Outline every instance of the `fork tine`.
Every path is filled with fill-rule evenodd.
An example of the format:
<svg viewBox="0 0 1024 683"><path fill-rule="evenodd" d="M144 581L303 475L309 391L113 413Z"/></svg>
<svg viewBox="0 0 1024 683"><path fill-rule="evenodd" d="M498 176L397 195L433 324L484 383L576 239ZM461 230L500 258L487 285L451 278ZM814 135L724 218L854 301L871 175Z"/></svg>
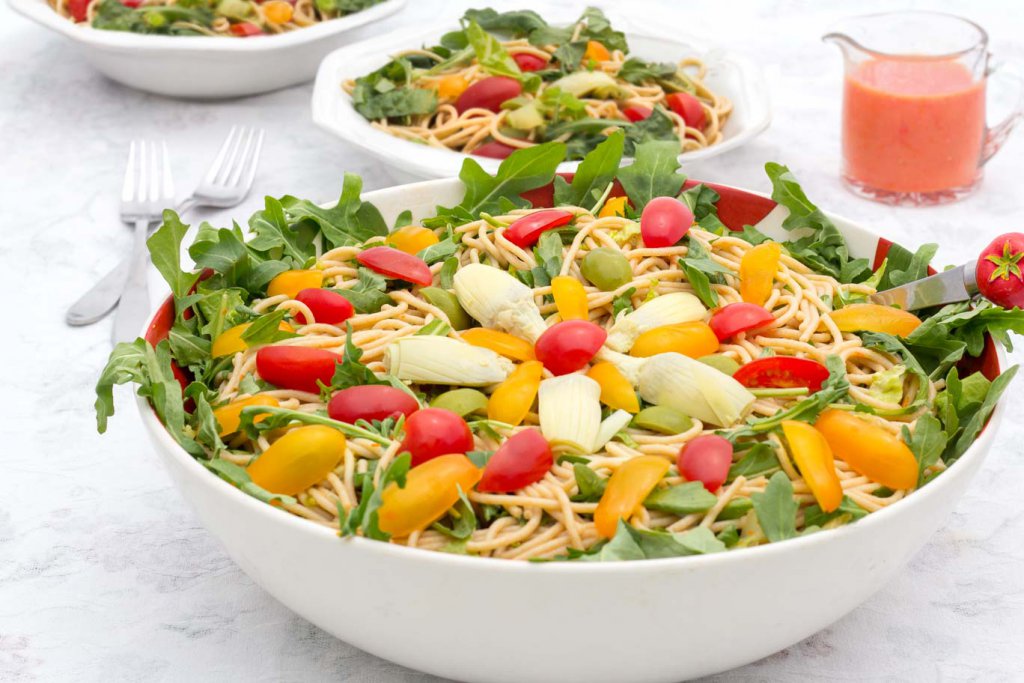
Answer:
<svg viewBox="0 0 1024 683"><path fill-rule="evenodd" d="M173 201L174 195L174 190L173 177L170 166L169 155L166 142L161 142L162 156L162 195L161 197L162 203L169 203Z"/></svg>
<svg viewBox="0 0 1024 683"><path fill-rule="evenodd" d="M133 200L135 192L136 182L136 174L138 150L138 145L137 141L131 141L130 148L123 183L121 199L122 202L129 202Z"/></svg>
<svg viewBox="0 0 1024 683"><path fill-rule="evenodd" d="M254 140L257 132L255 128L250 128L243 147L235 164L226 180L225 184L232 187L237 186L239 180L248 162L248 158L254 145Z"/></svg>
<svg viewBox="0 0 1024 683"><path fill-rule="evenodd" d="M213 163L210 167L203 181L204 183L211 184L215 181L216 177L220 171L223 163L239 131L239 126L234 126L230 129L229 134L221 146Z"/></svg>
<svg viewBox="0 0 1024 683"><path fill-rule="evenodd" d="M240 153L242 152L245 138L249 130L247 126L242 126L226 162L218 174L214 182L218 185L226 185L229 178L236 164L240 163Z"/></svg>
<svg viewBox="0 0 1024 683"><path fill-rule="evenodd" d="M146 141L139 141L139 155L136 174L136 188L133 200L136 202L146 202L148 186L148 165L149 161L148 146Z"/></svg>
<svg viewBox="0 0 1024 683"><path fill-rule="evenodd" d="M247 193L250 190L253 184L255 174L257 169L265 132L263 129L259 129L255 145L241 183L237 186L244 188Z"/></svg>
<svg viewBox="0 0 1024 683"><path fill-rule="evenodd" d="M163 163L162 155L158 144L154 141L150 141L150 167L149 190L148 201L153 204L159 203L161 197L161 171Z"/></svg>

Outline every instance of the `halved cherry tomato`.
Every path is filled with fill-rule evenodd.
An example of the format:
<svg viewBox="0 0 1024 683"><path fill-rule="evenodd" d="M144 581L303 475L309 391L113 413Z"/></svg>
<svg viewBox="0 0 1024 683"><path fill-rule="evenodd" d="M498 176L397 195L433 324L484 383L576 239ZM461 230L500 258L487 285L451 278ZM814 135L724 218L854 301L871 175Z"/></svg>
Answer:
<svg viewBox="0 0 1024 683"><path fill-rule="evenodd" d="M594 522L600 537L609 538L614 536L620 519L628 519L632 516L669 469L671 463L663 457L648 455L634 458L625 462L616 469L608 480L605 490L594 513Z"/></svg>
<svg viewBox="0 0 1024 683"><path fill-rule="evenodd" d="M501 103L519 96L523 90L519 80L504 76L492 76L481 80L469 86L458 98L455 104L456 109L460 115L469 109L480 108L496 113L500 112Z"/></svg>
<svg viewBox="0 0 1024 683"><path fill-rule="evenodd" d="M689 93L683 92L669 94L666 98L666 104L677 114L682 117L688 127L703 131L706 123L706 114L702 105L698 99Z"/></svg>
<svg viewBox="0 0 1024 683"><path fill-rule="evenodd" d="M630 355L637 357L647 357L666 352L675 352L694 358L698 358L715 353L719 347L719 341L709 325L700 321L689 322L658 327L642 333L636 340L630 350Z"/></svg>
<svg viewBox="0 0 1024 683"><path fill-rule="evenodd" d="M550 446L538 430L530 428L520 431L503 443L485 465L477 490L483 492L503 492L516 491L541 480L553 465L553 454Z"/></svg>
<svg viewBox="0 0 1024 683"><path fill-rule="evenodd" d="M68 0L67 8L73 19L77 22L83 22L87 20L88 13L87 10L91 0Z"/></svg>
<svg viewBox="0 0 1024 683"><path fill-rule="evenodd" d="M249 37L263 34L262 28L255 24L248 22L241 22L230 25L230 29L231 33L239 37Z"/></svg>
<svg viewBox="0 0 1024 683"><path fill-rule="evenodd" d="M823 383L828 379L829 371L825 366L811 359L785 356L775 356L757 359L744 365L732 376L745 387L758 388L782 388L805 387L812 393L819 391Z"/></svg>
<svg viewBox="0 0 1024 683"><path fill-rule="evenodd" d="M514 244L522 248L533 246L539 239L543 232L566 225L573 219L574 214L566 211L555 209L547 209L524 215L516 220L504 230L504 237Z"/></svg>
<svg viewBox="0 0 1024 683"><path fill-rule="evenodd" d="M470 152L472 155L489 158L502 159L506 158L516 151L516 148L510 146L500 142L492 140L481 145Z"/></svg>
<svg viewBox="0 0 1024 683"><path fill-rule="evenodd" d="M439 239L433 231L421 226L408 225L400 228L389 234L386 241L390 245L408 254L415 255L426 248L438 243Z"/></svg>
<svg viewBox="0 0 1024 683"><path fill-rule="evenodd" d="M470 328L460 333L462 339L472 345L489 349L503 356L519 362L536 360L534 348L528 341L500 331L487 328Z"/></svg>
<svg viewBox="0 0 1024 683"><path fill-rule="evenodd" d="M1022 276L1022 259L1024 255L1024 233L1007 233L996 238L980 253L975 270L976 281L981 294L994 303L1005 308L1024 308L1024 276Z"/></svg>
<svg viewBox="0 0 1024 683"><path fill-rule="evenodd" d="M133 8L137 8L141 6L143 0L121 0L122 4L126 7Z"/></svg>
<svg viewBox="0 0 1024 683"><path fill-rule="evenodd" d="M406 476L405 487L400 487L393 481L383 492L381 505L378 511L378 522L381 530L396 537L404 537L415 531L423 530L440 517L458 501L459 489L467 494L481 477L481 471L463 454L446 454L411 469Z"/></svg>
<svg viewBox="0 0 1024 683"><path fill-rule="evenodd" d="M833 452L823 434L808 423L791 420L782 421L783 432L794 460L804 479L822 510L826 512L831 512L838 508L842 501L843 495L842 486L835 468Z"/></svg>
<svg viewBox="0 0 1024 683"><path fill-rule="evenodd" d="M590 61L601 62L611 60L611 55L608 49L601 43L590 39L587 43L583 58L584 63Z"/></svg>
<svg viewBox="0 0 1024 683"><path fill-rule="evenodd" d="M267 297L286 295L290 299L294 299L298 292L305 289L320 288L323 282L323 272L318 270L289 270L278 274L270 281L267 287Z"/></svg>
<svg viewBox="0 0 1024 683"><path fill-rule="evenodd" d="M319 393L320 389L318 381L326 385L330 385L337 363L343 359L340 355L323 349L308 347L279 345L263 347L256 354L257 371L260 377L270 383L281 388L312 393Z"/></svg>
<svg viewBox="0 0 1024 683"><path fill-rule="evenodd" d="M672 197L656 197L646 204L641 215L641 234L644 246L650 248L670 247L678 243L689 230L693 222L694 217L693 213L686 204Z"/></svg>
<svg viewBox="0 0 1024 683"><path fill-rule="evenodd" d="M473 436L467 423L455 412L440 408L425 408L417 411L408 417L405 423L405 436L400 449L411 453L413 467L443 455L457 453L463 454L473 449Z"/></svg>
<svg viewBox="0 0 1024 683"><path fill-rule="evenodd" d="M607 337L607 332L596 324L582 320L571 320L558 323L547 329L538 339L535 345L535 352L537 357L549 371L556 375L564 375L581 369L587 365L604 343Z"/></svg>
<svg viewBox="0 0 1024 683"><path fill-rule="evenodd" d="M325 425L309 425L292 429L272 444L257 460L246 468L254 484L272 493L294 495L312 486L326 477L342 459L346 448L346 437L340 432Z"/></svg>
<svg viewBox="0 0 1024 683"><path fill-rule="evenodd" d="M310 310L317 323L336 325L355 315L353 305L342 295L327 289L310 288L302 290L295 295L295 300L306 305ZM306 317L299 311L295 317L300 324L307 324Z"/></svg>
<svg viewBox="0 0 1024 683"><path fill-rule="evenodd" d="M517 53L512 56L522 72L532 72L542 70L547 67L547 61L540 57L529 53Z"/></svg>
<svg viewBox="0 0 1024 683"><path fill-rule="evenodd" d="M356 258L359 263L382 275L426 286L430 285L433 277L426 262L415 256L391 247L380 246L367 249L359 253Z"/></svg>
<svg viewBox="0 0 1024 683"><path fill-rule="evenodd" d="M889 334L906 337L923 322L913 313L888 306L876 304L864 303L849 305L828 314L841 332L869 331Z"/></svg>
<svg viewBox="0 0 1024 683"><path fill-rule="evenodd" d="M638 122L647 119L654 111L650 108L636 105L638 106L629 106L622 110L622 112L627 119L632 122Z"/></svg>
<svg viewBox="0 0 1024 683"><path fill-rule="evenodd" d="M241 413L244 408L252 406L262 406L279 407L279 401L274 397L263 395L257 395L242 399L233 401L214 410L213 415L219 426L219 435L223 437L238 431L241 420ZM254 422L260 421L261 417L267 416L257 416Z"/></svg>
<svg viewBox="0 0 1024 683"><path fill-rule="evenodd" d="M768 326L774 322L774 318L770 311L761 306L745 302L739 302L725 306L714 313L709 321L710 326L721 342L739 333Z"/></svg>
<svg viewBox="0 0 1024 683"><path fill-rule="evenodd" d="M420 406L416 399L400 389L386 385L362 385L349 387L334 393L327 406L328 415L333 419L353 425L359 418L371 422L375 420L382 421L390 417L409 416L419 410Z"/></svg>
<svg viewBox="0 0 1024 683"><path fill-rule="evenodd" d="M732 462L733 448L731 442L715 433L699 436L688 442L681 448L677 461L677 466L681 475L690 481L700 481L709 492L715 492L726 481Z"/></svg>
<svg viewBox="0 0 1024 683"><path fill-rule="evenodd" d="M835 456L844 461L858 473L878 483L895 490L912 488L916 485L918 477L918 464L909 448L900 437L847 411L828 409L819 416L814 426L825 438Z"/></svg>

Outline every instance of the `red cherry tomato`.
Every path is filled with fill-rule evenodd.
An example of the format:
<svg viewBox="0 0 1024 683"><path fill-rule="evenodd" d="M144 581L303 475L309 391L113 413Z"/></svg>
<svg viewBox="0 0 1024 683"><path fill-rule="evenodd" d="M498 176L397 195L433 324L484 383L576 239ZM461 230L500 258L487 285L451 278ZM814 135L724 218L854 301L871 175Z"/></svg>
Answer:
<svg viewBox="0 0 1024 683"><path fill-rule="evenodd" d="M122 4L126 7L133 8L137 8L141 6L142 0L121 0Z"/></svg>
<svg viewBox="0 0 1024 683"><path fill-rule="evenodd" d="M646 204L641 215L641 234L644 245L649 248L669 247L678 243L689 230L693 222L694 217L693 213L686 204L672 197L656 197Z"/></svg>
<svg viewBox="0 0 1024 683"><path fill-rule="evenodd" d="M725 306L714 313L708 323L719 340L723 341L741 332L764 327L774 322L774 318L770 311L761 306L746 302L739 302Z"/></svg>
<svg viewBox="0 0 1024 683"><path fill-rule="evenodd" d="M411 466L415 467L436 457L449 454L463 454L473 449L473 437L468 425L459 415L450 410L438 408L427 408L416 411L408 417L405 423L405 436L400 449L411 453Z"/></svg>
<svg viewBox="0 0 1024 683"><path fill-rule="evenodd" d="M77 22L84 22L87 18L87 11L90 1L91 0L68 0L67 8L73 19Z"/></svg>
<svg viewBox="0 0 1024 683"><path fill-rule="evenodd" d="M380 246L364 250L357 255L358 262L376 272L391 278L395 278L426 286L431 284L433 277L426 262L414 255L408 254L392 247Z"/></svg>
<svg viewBox="0 0 1024 683"><path fill-rule="evenodd" d="M647 119L653 112L651 108L640 106L629 106L623 110L623 113L629 121L636 122Z"/></svg>
<svg viewBox="0 0 1024 683"><path fill-rule="evenodd" d="M455 106L459 114L474 108L481 108L498 113L503 102L519 96L522 90L521 84L516 79L504 76L492 76L479 81L469 86L457 99Z"/></svg>
<svg viewBox="0 0 1024 683"><path fill-rule="evenodd" d="M689 93L683 92L670 94L666 98L666 103L674 112L684 119L687 126L702 131L706 123L706 115L703 107L698 99Z"/></svg>
<svg viewBox="0 0 1024 683"><path fill-rule="evenodd" d="M755 388L782 388L805 387L812 393L819 391L829 375L828 369L822 364L810 359L784 356L775 356L758 359L744 365L734 373L733 377L744 386Z"/></svg>
<svg viewBox="0 0 1024 683"><path fill-rule="evenodd" d="M361 418L368 421L381 420L402 415L408 416L416 412L420 407L417 401L407 393L394 387L385 385L365 385L351 387L338 391L333 395L327 407L328 415L333 419L352 424Z"/></svg>
<svg viewBox="0 0 1024 683"><path fill-rule="evenodd" d="M294 300L304 303L313 314L316 323L331 324L336 325L350 318L354 313L353 305L342 295L327 289L310 288L299 291ZM307 324L305 317L300 311L296 316L297 321L302 324Z"/></svg>
<svg viewBox="0 0 1024 683"><path fill-rule="evenodd" d="M521 248L530 247L538 241L541 234L545 231L566 225L572 220L574 214L566 211L554 209L548 209L528 214L514 221L504 232L504 237Z"/></svg>
<svg viewBox="0 0 1024 683"><path fill-rule="evenodd" d="M690 481L700 481L709 492L713 492L720 488L727 478L732 463L733 447L728 440L718 435L711 434L700 436L688 442L681 448L677 461L677 466L681 475Z"/></svg>
<svg viewBox="0 0 1024 683"><path fill-rule="evenodd" d="M473 150L470 154L482 157L500 159L504 159L516 151L516 149L503 143L493 140L479 146Z"/></svg>
<svg viewBox="0 0 1024 683"><path fill-rule="evenodd" d="M336 363L342 359L340 355L323 349L297 346L267 346L258 350L256 356L257 371L260 377L278 387L312 393L319 393L318 381L329 386L335 370Z"/></svg>
<svg viewBox="0 0 1024 683"><path fill-rule="evenodd" d="M241 22L230 25L230 29L231 33L240 37L249 37L263 34L262 30L258 25L248 22Z"/></svg>
<svg viewBox="0 0 1024 683"><path fill-rule="evenodd" d="M984 249L978 259L975 274L978 287L981 294L994 303L1005 308L1024 308L1024 279L1022 275L1024 252L1024 233L1007 233L996 238Z"/></svg>
<svg viewBox="0 0 1024 683"><path fill-rule="evenodd" d="M541 361L547 369L556 375L564 375L581 369L587 365L605 342L607 334L603 328L591 322L582 320L567 320L556 324L546 330L535 343L536 358Z"/></svg>
<svg viewBox="0 0 1024 683"><path fill-rule="evenodd" d="M518 53L512 56L514 60L522 72L532 72L542 70L547 67L547 61L540 57L532 54L524 53Z"/></svg>
<svg viewBox="0 0 1024 683"><path fill-rule="evenodd" d="M516 491L541 480L553 465L553 455L549 444L537 430L531 428L519 432L503 443L486 464L477 490L483 492L505 492Z"/></svg>

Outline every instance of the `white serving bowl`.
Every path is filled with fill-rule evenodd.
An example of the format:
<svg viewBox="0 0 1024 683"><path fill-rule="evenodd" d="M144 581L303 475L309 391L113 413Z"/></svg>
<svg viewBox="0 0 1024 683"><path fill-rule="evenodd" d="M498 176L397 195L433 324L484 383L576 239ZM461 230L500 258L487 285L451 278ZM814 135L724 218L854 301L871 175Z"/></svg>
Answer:
<svg viewBox="0 0 1024 683"><path fill-rule="evenodd" d="M359 538L339 539L334 532L255 500L208 472L173 441L148 404L139 398L138 410L159 456L200 519L250 577L290 609L346 642L404 666L459 680L510 683L526 681L666 682L715 673L754 661L800 641L848 613L888 582L944 521L982 463L1005 411L1001 404L976 442L946 472L908 498L847 526L775 544L705 556L600 564L519 562L444 554ZM406 207L418 218L461 199L463 186L451 178L367 193L389 222ZM759 229L780 238L785 211L761 195L717 186L724 199L754 219ZM879 236L852 222L832 215L856 256L878 256Z"/></svg>
<svg viewBox="0 0 1024 683"><path fill-rule="evenodd" d="M8 0L9 6L24 16L69 38L79 45L86 60L107 77L134 88L167 96L203 99L217 99L250 95L274 90L311 80L324 56L344 42L348 32L391 15L404 6L406 0L389 0L357 13L284 34L240 39L197 36L163 36L94 29L87 25L74 23L57 14L44 0Z"/></svg>
<svg viewBox="0 0 1024 683"><path fill-rule="evenodd" d="M312 99L312 117L317 125L348 143L364 150L403 175L412 178L448 178L457 176L465 158L473 158L492 175L496 170L501 160L470 155L404 140L374 128L352 107L351 97L340 88L343 81L366 75L387 63L392 55L403 50L437 43L443 34L456 28L451 21L430 28L414 27L341 48L326 57L318 71ZM766 129L771 122L771 110L764 77L757 65L736 53L721 49L711 49L695 39L658 35L645 28L630 28L632 22L613 18L613 25L623 27L632 55L662 62L679 60L685 57L700 56L709 68L704 82L711 88L732 100L734 108L723 130L724 140L713 146L681 154L679 158L683 164L717 156L748 142ZM579 161L570 161L560 165L559 172L573 172ZM568 24L574 20L551 18L553 24Z"/></svg>

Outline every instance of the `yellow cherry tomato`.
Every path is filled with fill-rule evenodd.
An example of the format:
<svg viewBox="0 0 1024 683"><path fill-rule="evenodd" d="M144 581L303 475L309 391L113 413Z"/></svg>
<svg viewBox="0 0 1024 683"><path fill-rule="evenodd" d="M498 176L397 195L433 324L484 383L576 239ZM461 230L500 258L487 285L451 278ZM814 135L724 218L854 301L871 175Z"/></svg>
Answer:
<svg viewBox="0 0 1024 683"><path fill-rule="evenodd" d="M240 414L244 408L252 406L262 406L279 407L279 401L274 397L262 395L256 395L244 399L236 400L214 410L213 415L220 428L219 433L222 437L238 431L240 424ZM266 416L257 416L253 422L258 422Z"/></svg>
<svg viewBox="0 0 1024 683"><path fill-rule="evenodd" d="M841 332L871 331L905 337L915 330L922 322L917 316L909 312L883 305L863 303L865 304L853 304L832 312L828 314Z"/></svg>
<svg viewBox="0 0 1024 683"><path fill-rule="evenodd" d="M544 367L540 361L526 361L521 364L494 390L487 404L487 413L489 419L513 425L519 425L526 416L535 400L539 389Z"/></svg>
<svg viewBox="0 0 1024 683"><path fill-rule="evenodd" d="M568 276L556 276L551 282L553 296L559 315L562 320L580 319L585 320L589 319L587 297L582 283L574 277Z"/></svg>
<svg viewBox="0 0 1024 683"><path fill-rule="evenodd" d="M242 337L246 330L250 327L251 323L244 323L231 327L224 331L213 340L211 347L211 353L212 357L217 358L234 354L246 350L248 346ZM279 330L290 332L294 332L294 328L283 320L278 327Z"/></svg>
<svg viewBox="0 0 1024 683"><path fill-rule="evenodd" d="M647 357L666 352L676 352L693 358L697 358L715 353L719 347L719 340L709 325L699 321L694 321L654 328L643 333L637 338L629 353L636 357Z"/></svg>
<svg viewBox="0 0 1024 683"><path fill-rule="evenodd" d="M825 437L814 427L804 422L788 420L782 422L783 432L788 443L789 450L804 479L822 510L826 512L831 512L838 508L844 495L835 466L833 454Z"/></svg>
<svg viewBox="0 0 1024 683"><path fill-rule="evenodd" d="M323 281L323 273L318 270L289 270L279 274L270 281L267 288L267 296L271 297L284 294L290 299L294 299L299 292L305 289L322 287Z"/></svg>
<svg viewBox="0 0 1024 683"><path fill-rule="evenodd" d="M605 538L613 538L619 519L628 520L636 511L669 469L670 465L668 460L659 456L639 456L624 463L615 470L609 479L605 490L594 513L594 522L599 535Z"/></svg>
<svg viewBox="0 0 1024 683"><path fill-rule="evenodd" d="M615 365L609 362L599 362L591 367L586 375L598 383L601 389L600 401L611 408L616 410L621 409L634 414L640 411L639 401L633 386Z"/></svg>
<svg viewBox="0 0 1024 683"><path fill-rule="evenodd" d="M607 199L599 212L598 217L603 218L613 216L625 217L625 208L627 201L627 197L623 196L621 197L611 197Z"/></svg>
<svg viewBox="0 0 1024 683"><path fill-rule="evenodd" d="M781 252L781 245L776 242L765 242L748 250L741 259L739 272L740 282L740 291L743 301L763 306L768 299L772 291L774 277L778 269Z"/></svg>
<svg viewBox="0 0 1024 683"><path fill-rule="evenodd" d="M437 79L431 84L437 92L439 98L443 100L455 100L470 86L469 81L460 75L456 74L441 77Z"/></svg>
<svg viewBox="0 0 1024 683"><path fill-rule="evenodd" d="M601 43L590 39L587 44L583 59L584 63L589 61L602 62L607 61L611 59L611 55L608 49Z"/></svg>
<svg viewBox="0 0 1024 683"><path fill-rule="evenodd" d="M293 8L291 4L283 0L271 0L262 5L264 15L269 22L276 24L284 24L290 21L293 16Z"/></svg>
<svg viewBox="0 0 1024 683"><path fill-rule="evenodd" d="M912 488L916 485L918 477L918 464L912 452L900 437L847 411L830 409L821 413L814 426L825 438L834 454L857 472L882 485L895 490Z"/></svg>
<svg viewBox="0 0 1024 683"><path fill-rule="evenodd" d="M417 254L424 249L438 243L439 239L433 231L420 226L409 225L392 232L387 238L387 243L403 252L413 255Z"/></svg>
<svg viewBox="0 0 1024 683"><path fill-rule="evenodd" d="M290 430L276 441L246 469L255 484L272 493L294 495L309 488L324 479L340 462L346 449L346 438L341 432L323 425L309 425Z"/></svg>
<svg viewBox="0 0 1024 683"><path fill-rule="evenodd" d="M525 340L503 332L486 328L471 328L460 332L461 339L472 345L489 349L501 355L516 361L525 361L536 360L534 346Z"/></svg>
<svg viewBox="0 0 1024 683"><path fill-rule="evenodd" d="M378 511L378 523L381 530L395 537L404 537L415 531L422 530L438 519L458 501L459 486L467 495L483 474L464 454L449 454L434 458L410 470L406 477L405 487L400 488L394 481L382 492L382 503Z"/></svg>

